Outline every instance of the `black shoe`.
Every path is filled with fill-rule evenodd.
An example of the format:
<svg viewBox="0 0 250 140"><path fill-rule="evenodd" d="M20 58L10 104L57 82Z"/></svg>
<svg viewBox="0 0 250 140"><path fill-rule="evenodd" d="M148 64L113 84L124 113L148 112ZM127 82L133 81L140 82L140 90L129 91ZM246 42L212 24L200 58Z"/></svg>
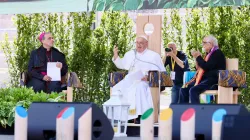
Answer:
<svg viewBox="0 0 250 140"><path fill-rule="evenodd" d="M130 119L132 120L128 120L128 123L134 123L134 119Z"/></svg>
<svg viewBox="0 0 250 140"><path fill-rule="evenodd" d="M134 124L140 124L140 119L136 119Z"/></svg>
<svg viewBox="0 0 250 140"><path fill-rule="evenodd" d="M139 115L138 118L135 119L135 124L140 124L141 115Z"/></svg>

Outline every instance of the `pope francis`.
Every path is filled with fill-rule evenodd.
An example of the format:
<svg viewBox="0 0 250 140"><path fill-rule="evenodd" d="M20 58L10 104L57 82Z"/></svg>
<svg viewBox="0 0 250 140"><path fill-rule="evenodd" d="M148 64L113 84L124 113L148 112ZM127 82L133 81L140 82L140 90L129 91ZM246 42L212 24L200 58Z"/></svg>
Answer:
<svg viewBox="0 0 250 140"><path fill-rule="evenodd" d="M114 55L112 59L113 63L115 64L117 68L122 69L128 70L128 73L125 78L115 85L112 89L112 96L120 95L122 97L122 101L124 101L130 105L129 110L128 120L137 118L141 115L148 109L153 107L153 103L149 85L147 81L147 77L148 71L154 70L159 71L166 71L166 70L159 54L155 52L148 49L148 39L144 36L140 36L136 38L136 49L128 51L121 59L118 54L118 48L119 47L115 46L113 51ZM119 109L114 109L114 120L126 120L125 116L124 114L126 110L122 110L121 115ZM108 118L112 119L111 113L108 113ZM111 99L106 102L110 102Z"/></svg>

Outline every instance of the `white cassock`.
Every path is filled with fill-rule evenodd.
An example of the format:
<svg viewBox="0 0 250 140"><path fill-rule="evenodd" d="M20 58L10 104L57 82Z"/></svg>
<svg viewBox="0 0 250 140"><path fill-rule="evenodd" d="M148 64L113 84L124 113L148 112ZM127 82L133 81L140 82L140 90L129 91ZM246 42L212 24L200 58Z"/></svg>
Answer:
<svg viewBox="0 0 250 140"><path fill-rule="evenodd" d="M145 48L144 52L140 53L139 53L134 50L129 51L125 54L123 58L118 57L116 60L112 59L114 63L119 69L123 69L128 70L128 74L125 77L125 78L115 85L112 89L112 95L117 93L121 93L123 97L127 100L130 105L129 112L128 120L133 119L138 117L138 115L142 115L146 110L153 107L153 103L151 93L148 82L142 81L141 82L141 78L148 74L148 71L153 70L162 71L166 71L166 70L159 54L155 52ZM114 109L114 119L117 120L126 120L124 113L126 113L126 109L122 110L122 114L121 116L118 109ZM111 111L108 116L108 118L112 119L111 113Z"/></svg>

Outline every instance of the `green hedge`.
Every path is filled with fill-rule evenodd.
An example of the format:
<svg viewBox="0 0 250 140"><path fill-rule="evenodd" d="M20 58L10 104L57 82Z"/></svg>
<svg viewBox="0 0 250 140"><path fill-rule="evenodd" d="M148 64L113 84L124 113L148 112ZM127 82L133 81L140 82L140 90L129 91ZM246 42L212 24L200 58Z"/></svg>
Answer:
<svg viewBox="0 0 250 140"><path fill-rule="evenodd" d="M34 102L64 102L65 100L65 94L63 93L55 93L47 94L42 92L40 93L36 93L30 88L16 88L10 87L12 88L4 88L0 89L0 124L5 128L8 124L8 126L12 126L13 122L14 122L15 112L14 113L16 105L17 106L21 106L27 109L28 109L31 103Z"/></svg>

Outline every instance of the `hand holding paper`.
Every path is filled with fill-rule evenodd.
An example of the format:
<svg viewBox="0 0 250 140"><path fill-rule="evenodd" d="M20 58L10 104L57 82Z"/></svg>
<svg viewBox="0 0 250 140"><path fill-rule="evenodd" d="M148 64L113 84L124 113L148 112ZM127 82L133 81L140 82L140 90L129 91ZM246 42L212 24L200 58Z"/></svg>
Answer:
<svg viewBox="0 0 250 140"><path fill-rule="evenodd" d="M62 63L61 62L57 62L56 65L58 68L62 69Z"/></svg>
<svg viewBox="0 0 250 140"><path fill-rule="evenodd" d="M51 81L61 81L61 68L58 68L57 66L57 62L48 62L47 65L47 74L50 78L51 76Z"/></svg>
<svg viewBox="0 0 250 140"><path fill-rule="evenodd" d="M148 81L148 76L144 76L141 80L144 81Z"/></svg>
<svg viewBox="0 0 250 140"><path fill-rule="evenodd" d="M44 81L51 81L51 77L50 77L47 75L46 74L43 78Z"/></svg>

